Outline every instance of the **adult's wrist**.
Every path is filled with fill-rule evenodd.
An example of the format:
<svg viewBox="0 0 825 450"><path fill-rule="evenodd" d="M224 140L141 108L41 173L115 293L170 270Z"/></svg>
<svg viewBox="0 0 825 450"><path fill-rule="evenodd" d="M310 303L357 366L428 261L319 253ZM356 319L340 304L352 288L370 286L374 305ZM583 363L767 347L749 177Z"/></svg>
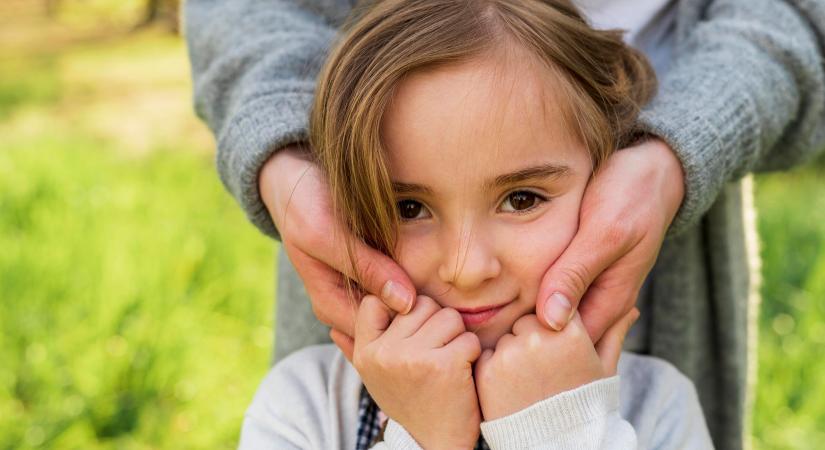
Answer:
<svg viewBox="0 0 825 450"><path fill-rule="evenodd" d="M287 202L297 182L300 178L300 174L304 172L310 163L306 155L306 150L301 144L291 144L276 151L264 164L259 174L258 185L261 198L269 213L277 229L282 231L281 228Z"/></svg>
<svg viewBox="0 0 825 450"><path fill-rule="evenodd" d="M647 146L651 155L655 155L656 164L654 166L658 176L656 177L665 208L667 226L670 225L680 208L684 199L685 193L685 173L681 162L676 153L667 142L660 138L652 135L643 145Z"/></svg>

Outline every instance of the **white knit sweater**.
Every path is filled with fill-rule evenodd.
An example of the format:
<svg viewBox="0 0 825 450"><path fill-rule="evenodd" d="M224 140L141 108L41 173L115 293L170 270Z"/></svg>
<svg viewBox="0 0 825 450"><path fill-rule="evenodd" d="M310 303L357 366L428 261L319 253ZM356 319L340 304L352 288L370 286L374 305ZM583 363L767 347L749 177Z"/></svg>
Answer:
<svg viewBox="0 0 825 450"><path fill-rule="evenodd" d="M596 381L541 401L511 415L481 424L481 432L491 449L710 449L712 445L694 387L689 380L668 363L656 358L624 353L620 359L618 376ZM317 345L298 351L276 365L265 378L246 413L239 449L354 449L356 444L359 400L362 383L357 372L334 345ZM402 426L390 418L383 440L372 449L421 449Z"/></svg>

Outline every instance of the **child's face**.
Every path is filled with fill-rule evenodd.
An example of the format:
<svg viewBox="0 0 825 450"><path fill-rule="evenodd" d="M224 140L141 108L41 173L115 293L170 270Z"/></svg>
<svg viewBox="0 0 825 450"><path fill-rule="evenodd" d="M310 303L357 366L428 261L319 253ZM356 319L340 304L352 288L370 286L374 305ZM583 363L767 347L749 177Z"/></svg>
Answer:
<svg viewBox="0 0 825 450"><path fill-rule="evenodd" d="M592 170L586 146L578 141L563 119L556 89L559 82L547 69L532 62L526 55L516 55L503 63L493 58L480 58L470 62L412 74L400 82L382 123L382 133L387 150L391 180L395 183L401 221L397 251L399 263L408 272L420 293L433 298L440 304L460 311L468 329L477 333L483 348L491 348L519 317L533 312L541 277L571 241L577 229L581 199Z"/></svg>

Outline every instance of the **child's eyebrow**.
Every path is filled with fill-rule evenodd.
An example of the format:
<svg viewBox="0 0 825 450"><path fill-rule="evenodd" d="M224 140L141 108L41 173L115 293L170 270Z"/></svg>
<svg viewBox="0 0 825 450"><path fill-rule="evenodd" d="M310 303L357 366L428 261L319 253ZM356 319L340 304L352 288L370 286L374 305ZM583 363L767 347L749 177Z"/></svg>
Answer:
<svg viewBox="0 0 825 450"><path fill-rule="evenodd" d="M433 193L432 189L427 186L419 184L409 183L396 182L392 182L392 186L393 190L396 195L412 194L425 195L432 195Z"/></svg>
<svg viewBox="0 0 825 450"><path fill-rule="evenodd" d="M509 173L500 175L485 184L485 189L490 190L495 188L537 179L552 177L562 177L567 175L572 171L568 166L553 164L544 164L525 168Z"/></svg>
<svg viewBox="0 0 825 450"><path fill-rule="evenodd" d="M552 164L544 164L542 165L532 166L520 169L516 171L500 175L485 184L484 189L489 190L499 187L510 185L527 181L552 177L562 177L571 173L571 169L567 166ZM433 195L433 190L429 187L425 185L413 183L407 183L392 181L392 189L396 195Z"/></svg>

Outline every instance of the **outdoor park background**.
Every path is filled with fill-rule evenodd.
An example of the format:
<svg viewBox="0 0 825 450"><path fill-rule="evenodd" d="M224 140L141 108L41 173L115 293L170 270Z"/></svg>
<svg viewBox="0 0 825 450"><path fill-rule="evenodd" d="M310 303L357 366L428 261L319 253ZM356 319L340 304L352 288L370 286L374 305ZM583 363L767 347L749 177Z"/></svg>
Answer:
<svg viewBox="0 0 825 450"><path fill-rule="evenodd" d="M269 364L273 332L274 244L250 226L218 180L213 163L214 144L210 134L193 115L186 48L174 31L174 5L161 1L154 17L143 0L3 0L0 4L0 449L37 448L235 448L243 412ZM754 445L760 449L815 449L825 440L825 164L821 161L786 173L756 177L763 279L759 337L758 383L753 426Z"/></svg>

